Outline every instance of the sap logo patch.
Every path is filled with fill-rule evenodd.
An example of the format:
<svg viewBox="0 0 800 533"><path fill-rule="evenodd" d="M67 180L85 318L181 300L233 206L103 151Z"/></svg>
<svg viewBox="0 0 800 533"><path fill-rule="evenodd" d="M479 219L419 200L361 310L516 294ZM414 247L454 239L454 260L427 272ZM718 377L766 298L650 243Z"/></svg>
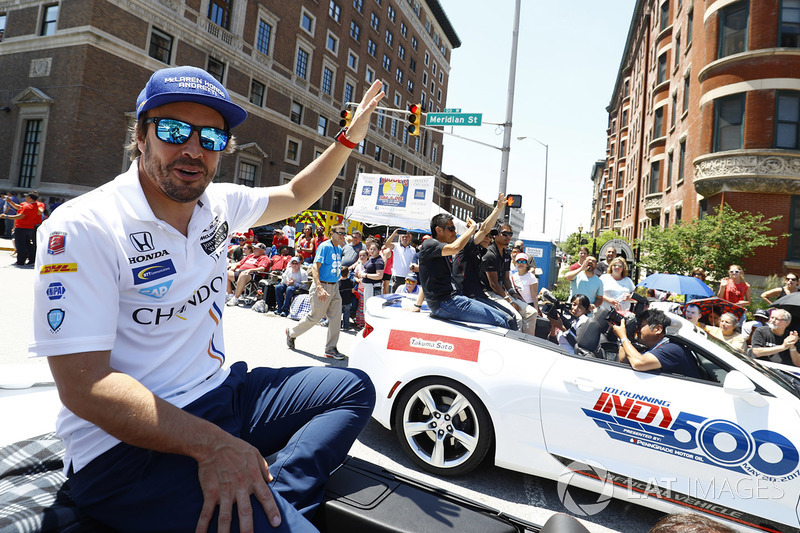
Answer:
<svg viewBox="0 0 800 533"><path fill-rule="evenodd" d="M65 286L61 282L56 282L50 284L46 290L46 294L50 300L58 300L64 297L66 290Z"/></svg>
<svg viewBox="0 0 800 533"><path fill-rule="evenodd" d="M48 244L47 253L51 255L57 255L65 252L65 245L66 233L62 232L52 232L49 237Z"/></svg>
<svg viewBox="0 0 800 533"><path fill-rule="evenodd" d="M134 281L134 285L142 284L157 280L177 273L172 260L168 259L167 260L137 268L132 270Z"/></svg>
<svg viewBox="0 0 800 533"><path fill-rule="evenodd" d="M371 196L372 194L373 189L372 186L364 186L361 194L365 196Z"/></svg>
<svg viewBox="0 0 800 533"><path fill-rule="evenodd" d="M139 293L152 298L161 298L166 295L174 280L169 280L165 282L151 287L143 288L139 290Z"/></svg>
<svg viewBox="0 0 800 533"><path fill-rule="evenodd" d="M417 200L425 200L426 196L426 190L422 189L418 189L414 191L414 199Z"/></svg>
<svg viewBox="0 0 800 533"><path fill-rule="evenodd" d="M43 265L40 270L40 274L62 273L77 272L77 263L68 263L64 264L55 264Z"/></svg>
<svg viewBox="0 0 800 533"><path fill-rule="evenodd" d="M61 309L53 309L48 312L47 317L48 323L52 332L54 333L58 331L63 323L65 316L65 312Z"/></svg>

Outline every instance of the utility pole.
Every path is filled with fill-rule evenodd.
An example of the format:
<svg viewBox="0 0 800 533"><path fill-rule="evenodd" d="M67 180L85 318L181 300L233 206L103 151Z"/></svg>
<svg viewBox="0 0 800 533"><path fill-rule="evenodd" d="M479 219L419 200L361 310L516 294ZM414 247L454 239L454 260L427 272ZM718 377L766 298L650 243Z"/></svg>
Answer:
<svg viewBox="0 0 800 533"><path fill-rule="evenodd" d="M517 56L521 0L516 0L513 27L512 45L509 74L507 107L506 112L506 117L504 125L504 136L502 150L502 156L500 177L499 184L499 192L506 194L507 190L507 184L510 148L514 98Z"/></svg>

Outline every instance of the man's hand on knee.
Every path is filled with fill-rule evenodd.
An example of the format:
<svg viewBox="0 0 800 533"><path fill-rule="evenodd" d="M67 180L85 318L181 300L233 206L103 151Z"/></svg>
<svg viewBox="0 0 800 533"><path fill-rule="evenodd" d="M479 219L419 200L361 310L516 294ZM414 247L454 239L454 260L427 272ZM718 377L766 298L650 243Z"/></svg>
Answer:
<svg viewBox="0 0 800 533"><path fill-rule="evenodd" d="M198 460L198 475L203 494L204 500L196 531L200 533L206 532L216 507L219 506L218 529L220 533L229 533L231 523L234 503L238 512L239 528L242 533L253 532L253 512L250 496L254 495L261 504L272 525L279 526L282 519L268 484L272 479L267 463L255 447L238 438L228 435L228 437L212 446L211 451L206 457Z"/></svg>

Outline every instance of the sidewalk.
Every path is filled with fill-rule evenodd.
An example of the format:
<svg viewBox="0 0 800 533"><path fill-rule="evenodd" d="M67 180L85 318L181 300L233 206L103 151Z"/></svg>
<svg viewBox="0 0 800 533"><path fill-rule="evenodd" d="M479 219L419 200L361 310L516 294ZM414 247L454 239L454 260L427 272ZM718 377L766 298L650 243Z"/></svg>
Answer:
<svg viewBox="0 0 800 533"><path fill-rule="evenodd" d="M13 251L14 247L13 242L13 240L0 237L0 251Z"/></svg>

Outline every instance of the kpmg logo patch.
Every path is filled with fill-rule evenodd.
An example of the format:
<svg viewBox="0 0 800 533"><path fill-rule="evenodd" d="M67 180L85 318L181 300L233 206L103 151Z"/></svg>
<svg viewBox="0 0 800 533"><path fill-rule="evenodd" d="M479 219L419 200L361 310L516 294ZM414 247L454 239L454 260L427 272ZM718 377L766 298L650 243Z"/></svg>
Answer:
<svg viewBox="0 0 800 533"><path fill-rule="evenodd" d="M60 309L53 309L48 312L47 317L48 323L53 333L57 332L60 328L63 323L65 316L65 312Z"/></svg>
<svg viewBox="0 0 800 533"><path fill-rule="evenodd" d="M139 293L152 298L161 298L166 295L174 280L169 280L165 282L151 287L143 288L139 290Z"/></svg>
<svg viewBox="0 0 800 533"><path fill-rule="evenodd" d="M48 244L47 253L51 255L57 255L65 252L65 245L66 233L62 232L52 232L49 237Z"/></svg>
<svg viewBox="0 0 800 533"><path fill-rule="evenodd" d="M155 250L153 238L150 232L137 232L129 234L129 239L131 243L137 251L142 253Z"/></svg>
<svg viewBox="0 0 800 533"><path fill-rule="evenodd" d="M61 282L50 283L46 291L47 296L51 300L58 300L64 297L66 290L65 286Z"/></svg>
<svg viewBox="0 0 800 533"><path fill-rule="evenodd" d="M365 196L371 196L372 194L372 186L365 186L362 188L362 192L361 194Z"/></svg>
<svg viewBox="0 0 800 533"><path fill-rule="evenodd" d="M134 281L134 285L137 285L151 282L177 273L172 260L168 259L163 261L132 269Z"/></svg>
<svg viewBox="0 0 800 533"><path fill-rule="evenodd" d="M414 191L414 199L417 200L425 200L426 194L426 190L422 189L418 189Z"/></svg>

